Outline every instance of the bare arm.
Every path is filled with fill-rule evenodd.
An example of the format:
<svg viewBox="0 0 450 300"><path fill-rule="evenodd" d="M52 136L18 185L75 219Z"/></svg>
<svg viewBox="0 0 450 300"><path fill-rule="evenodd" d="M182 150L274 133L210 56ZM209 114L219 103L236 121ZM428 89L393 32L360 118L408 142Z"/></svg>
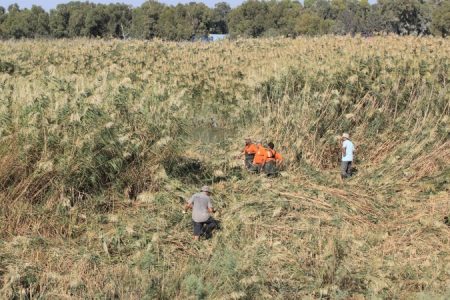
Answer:
<svg viewBox="0 0 450 300"><path fill-rule="evenodd" d="M208 212L210 213L214 213L215 211L213 207L212 200L210 197L208 204Z"/></svg>
<svg viewBox="0 0 450 300"><path fill-rule="evenodd" d="M193 204L194 200L192 196L185 205L184 209L185 213L186 211L193 208Z"/></svg>

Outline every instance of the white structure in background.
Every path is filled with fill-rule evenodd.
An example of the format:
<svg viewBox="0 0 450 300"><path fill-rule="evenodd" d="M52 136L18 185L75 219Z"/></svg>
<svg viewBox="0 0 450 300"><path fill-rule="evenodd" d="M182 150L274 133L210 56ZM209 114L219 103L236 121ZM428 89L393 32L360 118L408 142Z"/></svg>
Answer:
<svg viewBox="0 0 450 300"><path fill-rule="evenodd" d="M208 36L208 40L211 41L217 41L225 39L228 37L228 34L209 34Z"/></svg>

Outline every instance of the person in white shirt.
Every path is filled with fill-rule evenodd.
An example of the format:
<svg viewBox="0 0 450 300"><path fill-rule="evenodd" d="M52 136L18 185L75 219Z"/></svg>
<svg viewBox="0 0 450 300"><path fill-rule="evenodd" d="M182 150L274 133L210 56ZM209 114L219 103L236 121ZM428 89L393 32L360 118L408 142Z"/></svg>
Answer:
<svg viewBox="0 0 450 300"><path fill-rule="evenodd" d="M344 133L342 136L343 141L342 146L342 150L341 171L341 177L344 179L352 176L351 168L353 159L353 155L355 151L355 149L354 144L350 141L348 133Z"/></svg>
<svg viewBox="0 0 450 300"><path fill-rule="evenodd" d="M211 196L211 189L207 186L203 186L200 192L193 195L188 202L185 207L184 214L187 209L192 209L192 219L194 236L194 240L198 240L201 235L208 239L212 237L212 230L218 227L217 221L210 215L214 212Z"/></svg>

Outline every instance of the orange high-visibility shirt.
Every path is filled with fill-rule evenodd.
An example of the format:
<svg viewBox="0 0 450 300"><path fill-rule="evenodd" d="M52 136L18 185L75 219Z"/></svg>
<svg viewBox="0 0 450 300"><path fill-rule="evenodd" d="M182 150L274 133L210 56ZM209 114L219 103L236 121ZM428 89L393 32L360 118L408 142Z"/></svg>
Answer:
<svg viewBox="0 0 450 300"><path fill-rule="evenodd" d="M283 160L282 155L278 152L276 152L275 156L275 160L278 162L282 161Z"/></svg>
<svg viewBox="0 0 450 300"><path fill-rule="evenodd" d="M244 150L243 149L244 154L255 154L257 151L258 150L256 145L252 143L253 144L245 145Z"/></svg>
<svg viewBox="0 0 450 300"><path fill-rule="evenodd" d="M261 144L257 145L258 148L253 161L253 164L257 165L261 165L265 163L266 155L266 150Z"/></svg>
<svg viewBox="0 0 450 300"><path fill-rule="evenodd" d="M274 160L278 162L283 160L281 154L272 149L267 149L266 152L266 161L270 161Z"/></svg>

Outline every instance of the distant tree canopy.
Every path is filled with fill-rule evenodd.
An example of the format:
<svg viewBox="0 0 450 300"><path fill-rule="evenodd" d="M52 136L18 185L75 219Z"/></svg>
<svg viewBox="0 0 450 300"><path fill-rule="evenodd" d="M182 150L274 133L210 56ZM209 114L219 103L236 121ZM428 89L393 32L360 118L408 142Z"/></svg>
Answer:
<svg viewBox="0 0 450 300"><path fill-rule="evenodd" d="M436 5L433 9L431 27L431 31L435 34L444 37L450 36L450 0L445 0Z"/></svg>
<svg viewBox="0 0 450 300"><path fill-rule="evenodd" d="M158 38L169 40L189 40L212 33L246 37L315 35L330 34L370 34L378 32L391 33L402 35L417 35L432 34L444 37L450 35L450 0L381 0L376 4L369 4L368 0L304 0L303 5L298 1L286 0L274 0L266 1L250 0L233 9L225 2L217 3L213 9L201 3L193 2L171 6L150 0L135 8L125 4L97 4L86 2L72 2L61 4L48 12L38 6L22 9L16 4L11 5L6 9L0 6L0 39L16 38L63 38L84 37L149 39Z"/></svg>

